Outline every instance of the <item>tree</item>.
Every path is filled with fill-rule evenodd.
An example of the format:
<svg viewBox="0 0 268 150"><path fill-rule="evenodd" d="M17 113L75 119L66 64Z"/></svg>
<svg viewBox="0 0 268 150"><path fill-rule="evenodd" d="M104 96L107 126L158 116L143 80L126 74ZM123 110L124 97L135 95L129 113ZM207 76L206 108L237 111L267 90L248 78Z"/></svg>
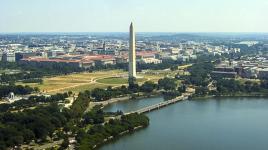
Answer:
<svg viewBox="0 0 268 150"><path fill-rule="evenodd" d="M130 92L135 93L139 92L140 87L139 86L138 84L133 84L128 87Z"/></svg>
<svg viewBox="0 0 268 150"><path fill-rule="evenodd" d="M67 149L68 145L69 145L69 141L67 137L65 137L61 145L60 146L59 150L63 150Z"/></svg>
<svg viewBox="0 0 268 150"><path fill-rule="evenodd" d="M105 100L107 96L106 95L106 91L104 89L96 88L93 90L92 89L91 96L92 97L97 101L101 101Z"/></svg>
<svg viewBox="0 0 268 150"><path fill-rule="evenodd" d="M203 86L199 87L196 87L195 91L196 95L206 95L208 92L209 91L207 87L201 87Z"/></svg>
<svg viewBox="0 0 268 150"><path fill-rule="evenodd" d="M84 124L99 124L104 122L104 115L103 111L99 108L94 107L92 111L88 112L83 116L84 122Z"/></svg>
<svg viewBox="0 0 268 150"><path fill-rule="evenodd" d="M184 85L182 85L178 87L178 91L182 93L186 92L186 85L182 84Z"/></svg>
<svg viewBox="0 0 268 150"><path fill-rule="evenodd" d="M32 130L26 129L24 130L23 131L23 137L25 142L28 143L33 139L34 139L35 136Z"/></svg>
<svg viewBox="0 0 268 150"><path fill-rule="evenodd" d="M121 94L129 94L130 93L128 89L125 85L123 85L120 87L120 91L123 93Z"/></svg>
<svg viewBox="0 0 268 150"><path fill-rule="evenodd" d="M163 89L167 91L170 90L175 90L177 86L176 80L174 79L165 77L164 79L160 79L158 82L158 87L161 89Z"/></svg>
<svg viewBox="0 0 268 150"><path fill-rule="evenodd" d="M136 78L134 77L129 77L128 80L130 90L131 89L135 86L136 82Z"/></svg>
<svg viewBox="0 0 268 150"><path fill-rule="evenodd" d="M74 93L72 91L68 91L68 96L70 96Z"/></svg>
<svg viewBox="0 0 268 150"><path fill-rule="evenodd" d="M209 75L213 69L213 64L209 62L203 62L201 63L197 63L192 66L188 68L189 74L190 72L190 76L185 76L185 80L186 80L188 84L193 84L199 86L207 86L210 81L208 80L210 79Z"/></svg>
<svg viewBox="0 0 268 150"><path fill-rule="evenodd" d="M163 92L164 98L165 100L169 100L175 98L182 95L181 94L179 91L166 91L168 92Z"/></svg>
<svg viewBox="0 0 268 150"><path fill-rule="evenodd" d="M263 88L268 89L268 80L262 80L261 83L260 87L261 86Z"/></svg>
<svg viewBox="0 0 268 150"><path fill-rule="evenodd" d="M155 84L151 81L147 81L140 87L142 88L140 88L142 92L150 93L158 86Z"/></svg>
<svg viewBox="0 0 268 150"><path fill-rule="evenodd" d="M173 66L170 68L171 70L172 71L178 70L178 66Z"/></svg>

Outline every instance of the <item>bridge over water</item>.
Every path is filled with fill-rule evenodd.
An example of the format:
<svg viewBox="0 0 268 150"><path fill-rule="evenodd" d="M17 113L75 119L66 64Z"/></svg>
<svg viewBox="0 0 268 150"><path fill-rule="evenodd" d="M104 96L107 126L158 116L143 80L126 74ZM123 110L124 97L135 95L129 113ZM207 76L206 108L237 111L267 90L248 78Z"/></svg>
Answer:
<svg viewBox="0 0 268 150"><path fill-rule="evenodd" d="M142 108L138 110L129 112L128 113L124 113L124 115L127 115L132 113L136 113L140 114L148 112L159 109L164 107L175 103L181 101L188 99L193 93L186 93L182 94L182 95L170 100L164 101L157 104L152 105L147 107Z"/></svg>

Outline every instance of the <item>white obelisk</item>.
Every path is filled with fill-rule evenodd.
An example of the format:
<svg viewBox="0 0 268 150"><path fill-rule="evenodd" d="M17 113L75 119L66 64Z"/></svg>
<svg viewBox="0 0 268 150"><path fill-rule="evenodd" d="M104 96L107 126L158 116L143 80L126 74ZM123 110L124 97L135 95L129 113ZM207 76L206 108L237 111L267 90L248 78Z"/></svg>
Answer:
<svg viewBox="0 0 268 150"><path fill-rule="evenodd" d="M132 21L131 23L130 28L129 46L129 78L136 78L136 56L135 41L135 33Z"/></svg>

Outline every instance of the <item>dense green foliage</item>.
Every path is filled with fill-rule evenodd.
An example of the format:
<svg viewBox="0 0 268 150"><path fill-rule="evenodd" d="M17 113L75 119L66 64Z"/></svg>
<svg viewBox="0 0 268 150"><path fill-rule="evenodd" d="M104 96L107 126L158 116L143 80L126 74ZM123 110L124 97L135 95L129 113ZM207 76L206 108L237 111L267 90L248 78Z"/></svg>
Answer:
<svg viewBox="0 0 268 150"><path fill-rule="evenodd" d="M57 102L62 101L64 101L69 95L66 93L62 93L64 94L57 93L59 94L52 95L48 97L42 96L31 96L27 99L23 99L18 101L16 101L10 104L0 104L0 112L5 112L15 110L19 110L25 108L38 106L37 105L42 103L44 104Z"/></svg>
<svg viewBox="0 0 268 150"><path fill-rule="evenodd" d="M1 75L0 82L3 83L14 83L16 81L28 81L26 80L31 81L29 80L43 77L43 73L37 71L35 72L22 71L24 72L21 72L13 74L8 74L2 73Z"/></svg>
<svg viewBox="0 0 268 150"><path fill-rule="evenodd" d="M165 79L161 79L158 81L158 85L159 89L163 89L167 91L170 90L175 90L177 87L176 79L168 78L163 78Z"/></svg>
<svg viewBox="0 0 268 150"><path fill-rule="evenodd" d="M209 91L207 87L200 86L196 86L198 87L195 87L195 95L198 96L203 96L207 94L208 94Z"/></svg>
<svg viewBox="0 0 268 150"><path fill-rule="evenodd" d="M262 80L260 84L260 86L261 88L268 89L268 80Z"/></svg>
<svg viewBox="0 0 268 150"><path fill-rule="evenodd" d="M46 141L47 137L54 138L59 138L59 136L62 138L67 137L60 134L62 127L65 132L72 131L73 133L78 130L77 125L79 125L83 114L87 108L89 103L89 92L87 91L83 93L80 93L77 99L72 106L71 109L62 108L56 104L72 94L71 92L66 93L62 94L56 94L49 97L41 96L32 96L28 98L30 99L17 101L11 104L4 104L0 105L1 107L2 113L0 113L0 149L6 149L6 148L20 145L24 143L28 143L35 139L35 142ZM13 112L8 111L17 108L28 108L32 106L36 107L33 109L24 109L23 111ZM49 104L50 105L38 106L39 103ZM95 113L90 117L96 118ZM103 118L103 114L99 117Z"/></svg>
<svg viewBox="0 0 268 150"><path fill-rule="evenodd" d="M40 79L36 78L38 79L26 79L21 82L26 83L37 83L42 84L44 82L42 81L44 80Z"/></svg>
<svg viewBox="0 0 268 150"><path fill-rule="evenodd" d="M108 100L112 98L118 97L122 95L130 94L130 90L125 86L122 86L118 88L107 87L109 88L105 89L96 88L91 91L91 97L95 99L97 101L101 101Z"/></svg>
<svg viewBox="0 0 268 150"><path fill-rule="evenodd" d="M192 84L198 86L207 86L209 84L210 80L210 74L213 69L213 64L209 62L203 62L205 63L201 63L195 64L188 69L190 73L190 75L189 76L185 76L183 77L185 80L187 84Z"/></svg>
<svg viewBox="0 0 268 150"><path fill-rule="evenodd" d="M151 92L157 88L157 85L152 82L148 81L142 85L140 86L137 84L132 85L132 87L127 87L123 85L124 86L114 88L110 87L109 87L106 89L96 88L91 91L91 97L96 101L103 101L122 96L126 96L128 94L140 92L150 93Z"/></svg>
<svg viewBox="0 0 268 150"><path fill-rule="evenodd" d="M140 86L140 91L147 93L149 93L153 92L153 89L154 91L157 87L157 84L153 83L155 82L150 81L146 81L145 83L144 81L144 85L143 83L141 87Z"/></svg>
<svg viewBox="0 0 268 150"><path fill-rule="evenodd" d="M88 91L84 91L86 92L80 92L77 98L74 102L72 106L71 105L71 109L73 113L74 117L81 117L84 112L85 112L89 105L90 99L90 92Z"/></svg>
<svg viewBox="0 0 268 150"><path fill-rule="evenodd" d="M181 92L174 90L173 91L169 91L163 92L164 99L167 100L173 99L179 96L181 96Z"/></svg>
<svg viewBox="0 0 268 150"><path fill-rule="evenodd" d="M100 124L104 122L104 112L97 106L95 106L92 110L84 114L82 118L83 120L83 125L92 124Z"/></svg>
<svg viewBox="0 0 268 150"><path fill-rule="evenodd" d="M111 120L103 125L96 125L92 126L88 132L85 132L82 130L78 133L77 138L79 144L78 145L78 149L83 150L88 150L92 149L96 146L98 146L104 143L104 140L109 138L110 137L115 137L113 138L120 136L120 133L127 131L131 132L133 131L135 127L139 127L140 126L145 127L149 125L149 120L147 116L136 114L129 114L131 115L122 116L120 120L115 119Z"/></svg>
<svg viewBox="0 0 268 150"><path fill-rule="evenodd" d="M263 87L259 84L255 82L249 81L244 82L244 83L237 80L231 79L218 79L216 85L218 94L230 94L242 92L248 93L253 92L259 92Z"/></svg>
<svg viewBox="0 0 268 150"><path fill-rule="evenodd" d="M67 109L61 110L56 104L45 107L38 107L32 110L25 110L21 112L11 113L12 112L0 113L0 145L1 145L0 149L5 149L12 146L19 145L24 143L28 143L32 140L40 139L41 140L46 140L47 136L51 137L55 129L63 126L68 120L67 114L68 110Z"/></svg>
<svg viewBox="0 0 268 150"><path fill-rule="evenodd" d="M30 62L32 63L24 62L0 62L0 69L15 69L20 70L23 72L12 74L8 74L8 75L3 73L1 76L0 81L2 83L7 83L11 82L27 80L32 79L41 78L44 76L52 75L67 74L75 72L78 72L85 71L85 69L75 66L69 65L67 65L63 63L36 63Z"/></svg>
<svg viewBox="0 0 268 150"><path fill-rule="evenodd" d="M22 95L30 94L31 93L35 90L38 90L33 88L32 88L28 86L16 85L0 85L0 98L2 98L8 96L9 93L12 92L15 94Z"/></svg>

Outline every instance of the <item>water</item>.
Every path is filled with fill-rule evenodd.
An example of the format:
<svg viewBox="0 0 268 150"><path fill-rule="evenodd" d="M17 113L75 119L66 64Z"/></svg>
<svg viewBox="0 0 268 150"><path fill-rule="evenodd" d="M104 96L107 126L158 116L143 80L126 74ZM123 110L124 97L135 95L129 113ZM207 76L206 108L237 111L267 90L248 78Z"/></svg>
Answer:
<svg viewBox="0 0 268 150"><path fill-rule="evenodd" d="M152 98L147 98L134 100L124 101L120 101L116 103L112 103L106 106L103 110L106 112L117 112L115 111L120 110L125 113L136 110L149 106L155 104L159 103L165 100L161 97L154 97Z"/></svg>
<svg viewBox="0 0 268 150"><path fill-rule="evenodd" d="M212 98L211 99L205 100L186 101L177 103L156 111L151 112L147 114L150 119L150 125L146 128L136 132L133 134L124 136L119 139L100 148L102 150L268 150L268 100L264 98L224 98L220 99ZM112 110L116 110L118 105L118 109L130 110L130 103L119 104L106 108L106 111ZM147 102L139 101L139 107L143 103L147 103ZM132 109L138 108L135 102Z"/></svg>

